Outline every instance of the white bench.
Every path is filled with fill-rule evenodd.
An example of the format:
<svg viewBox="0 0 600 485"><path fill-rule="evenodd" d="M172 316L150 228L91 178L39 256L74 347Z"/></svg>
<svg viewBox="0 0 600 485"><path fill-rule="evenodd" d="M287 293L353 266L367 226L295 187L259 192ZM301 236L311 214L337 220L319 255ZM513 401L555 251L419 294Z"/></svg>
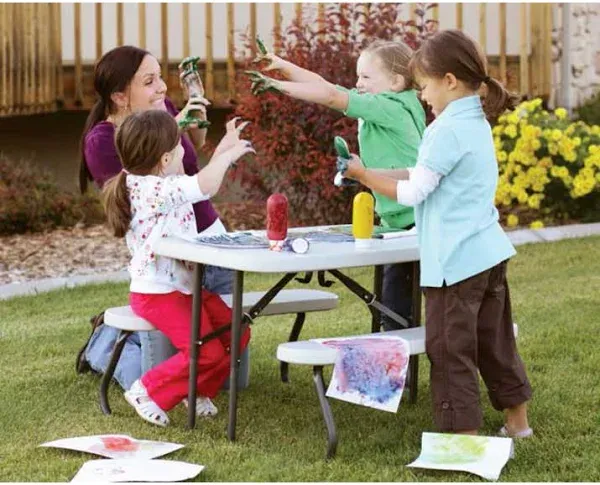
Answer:
<svg viewBox="0 0 600 485"><path fill-rule="evenodd" d="M277 359L285 363L313 366L313 379L319 400L328 435L326 458L329 459L335 456L337 444L337 434L333 417L326 393L322 372L324 366L333 365L336 360L338 350L315 341L297 341L280 344L277 349ZM410 355L414 356L425 353L425 326L410 328L386 332L385 335L400 337L409 342ZM518 333L518 326L513 323L515 339ZM353 336L356 337L364 337L372 334Z"/></svg>
<svg viewBox="0 0 600 485"><path fill-rule="evenodd" d="M306 289L281 290L261 312L259 316L267 316L289 314L295 313L296 317L289 337L289 341L296 341L301 331L305 319L306 313L331 310L338 306L339 298L335 293L320 290ZM100 406L103 414L111 414L107 391L127 338L132 332L143 331L151 331L155 329L150 323L134 314L130 306L108 308L104 313L104 324L120 330L113 349L107 369L102 378L100 385ZM261 298L266 293L258 291L244 293L242 304L243 312L247 313ZM281 362L280 367L282 381L287 382L287 362ZM232 305L232 295L222 295L223 300L230 306Z"/></svg>

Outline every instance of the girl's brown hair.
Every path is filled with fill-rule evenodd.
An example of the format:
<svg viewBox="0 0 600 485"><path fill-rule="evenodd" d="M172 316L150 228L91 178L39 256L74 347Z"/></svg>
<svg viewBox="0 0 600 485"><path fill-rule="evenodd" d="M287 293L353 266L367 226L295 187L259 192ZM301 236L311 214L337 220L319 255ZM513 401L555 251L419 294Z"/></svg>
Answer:
<svg viewBox="0 0 600 485"><path fill-rule="evenodd" d="M115 107L110 95L116 92L124 92L130 84L146 55L151 55L148 51L132 46L122 46L115 48L103 55L96 65L94 71L94 87L97 99L86 120L80 142L80 161L79 182L81 193L87 191L88 181L92 181L92 177L87 166L85 155L85 139L89 131L98 123L106 119L108 115L115 112Z"/></svg>
<svg viewBox="0 0 600 485"><path fill-rule="evenodd" d="M149 110L129 115L115 133L115 141L117 152L124 168L119 174L107 181L103 190L103 199L108 225L117 237L124 237L128 230L131 220L131 208L129 195L126 183L127 174L143 175L156 174L163 155L175 149L180 141L180 135L176 121L168 112L160 110Z"/></svg>
<svg viewBox="0 0 600 485"><path fill-rule="evenodd" d="M484 82L487 87L487 93L483 100L483 107L488 119L492 122L507 109L513 109L519 98L505 89L500 82L488 75L486 58L477 43L467 35L458 30L448 29L438 33L423 43L419 50L415 53L410 63L409 68L413 77L418 74L441 79L448 73L453 74L457 79L462 81L471 89L475 91L479 89Z"/></svg>
<svg viewBox="0 0 600 485"><path fill-rule="evenodd" d="M407 45L399 41L388 41L379 39L368 45L362 52L364 52L375 55L381 60L385 68L391 73L403 76L405 83L405 89L411 89L413 85L412 76L408 67L414 51Z"/></svg>

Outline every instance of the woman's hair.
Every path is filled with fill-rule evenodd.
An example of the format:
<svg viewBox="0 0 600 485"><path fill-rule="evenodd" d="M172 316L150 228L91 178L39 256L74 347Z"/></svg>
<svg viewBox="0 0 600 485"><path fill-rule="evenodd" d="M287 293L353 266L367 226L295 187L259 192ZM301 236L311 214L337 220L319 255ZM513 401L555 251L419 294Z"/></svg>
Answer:
<svg viewBox="0 0 600 485"><path fill-rule="evenodd" d="M116 149L124 169L106 183L103 192L103 199L108 225L117 237L124 237L129 227L131 220L131 206L126 181L127 174L146 175L158 172L157 168L163 155L175 149L180 141L179 129L175 120L168 112L160 110L148 110L129 115L117 130L115 137Z"/></svg>
<svg viewBox="0 0 600 485"><path fill-rule="evenodd" d="M448 73L453 74L457 79L462 81L471 89L475 91L479 89L484 82L487 87L487 93L483 101L483 107L488 120L494 120L507 109L513 109L519 98L505 89L499 81L488 76L486 58L477 43L466 34L456 29L450 29L439 32L424 42L414 55L410 63L409 68L413 77L418 74L441 79Z"/></svg>
<svg viewBox="0 0 600 485"><path fill-rule="evenodd" d="M376 40L371 43L362 51L376 56L380 59L384 66L390 73L403 76L405 80L405 89L411 89L413 84L412 77L408 67L414 51L407 45L399 41Z"/></svg>
<svg viewBox="0 0 600 485"><path fill-rule="evenodd" d="M113 49L105 54L97 63L94 70L94 87L97 99L87 118L80 142L80 164L79 179L80 189L83 194L87 189L88 181L92 180L85 158L85 138L88 133L98 122L105 120L107 116L115 111L115 107L110 95L116 92L124 92L131 82L145 56L150 55L148 51L132 46L122 46Z"/></svg>

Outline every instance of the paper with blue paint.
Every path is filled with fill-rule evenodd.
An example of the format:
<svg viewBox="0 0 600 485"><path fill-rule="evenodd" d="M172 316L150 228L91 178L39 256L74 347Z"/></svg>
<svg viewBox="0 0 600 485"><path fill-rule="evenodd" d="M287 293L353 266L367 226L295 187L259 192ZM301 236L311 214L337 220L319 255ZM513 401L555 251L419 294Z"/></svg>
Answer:
<svg viewBox="0 0 600 485"><path fill-rule="evenodd" d="M326 394L330 397L373 408L390 412L397 412L404 388L410 353L409 342L399 337L374 336L325 339L316 339L315 341L338 349L338 356L335 364L331 381Z"/></svg>

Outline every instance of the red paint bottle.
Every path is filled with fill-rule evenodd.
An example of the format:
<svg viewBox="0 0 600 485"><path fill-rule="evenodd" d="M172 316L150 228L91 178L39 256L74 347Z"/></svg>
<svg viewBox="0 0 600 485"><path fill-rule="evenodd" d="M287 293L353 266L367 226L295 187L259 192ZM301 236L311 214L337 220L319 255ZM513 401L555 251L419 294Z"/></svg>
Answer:
<svg viewBox="0 0 600 485"><path fill-rule="evenodd" d="M270 242L271 249L279 250L287 236L288 222L288 201L285 195L280 193L274 193L267 199L267 237Z"/></svg>

